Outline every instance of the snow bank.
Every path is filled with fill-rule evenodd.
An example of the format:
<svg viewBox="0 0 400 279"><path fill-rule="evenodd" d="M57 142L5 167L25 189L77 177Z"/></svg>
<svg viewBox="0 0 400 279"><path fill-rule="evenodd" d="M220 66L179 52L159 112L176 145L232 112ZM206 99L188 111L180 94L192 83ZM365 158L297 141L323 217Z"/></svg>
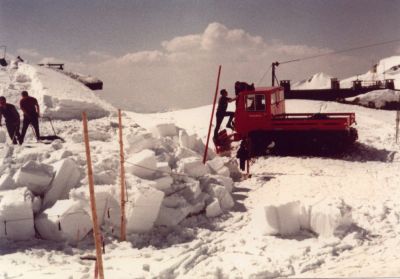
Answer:
<svg viewBox="0 0 400 279"><path fill-rule="evenodd" d="M343 236L353 222L351 215L351 208L341 200L334 199L329 201L323 201L312 205L302 204L298 201L289 202L284 204L260 206L253 211L253 218L254 224L261 233L265 235L297 235L301 229L311 230L320 237L327 238L337 236Z"/></svg>
<svg viewBox="0 0 400 279"><path fill-rule="evenodd" d="M358 104L363 106L377 108L384 108L390 106L390 103L396 103L398 107L400 103L400 92L388 89L383 89L385 90L377 90L373 91L353 97L349 98L346 98L346 101L354 104Z"/></svg>
<svg viewBox="0 0 400 279"><path fill-rule="evenodd" d="M40 104L43 115L58 119L68 120L73 119L81 119L81 115L83 111L87 112L88 118L98 118L108 116L113 107L99 98L89 89L79 82L52 69L22 63L17 72L18 75L23 75L27 77L23 82L30 82L30 91L31 95L37 98Z"/></svg>
<svg viewBox="0 0 400 279"><path fill-rule="evenodd" d="M26 187L18 189L0 192L0 238L7 238L13 240L27 240L33 238L35 234L34 225L34 220L32 206L32 195Z"/></svg>

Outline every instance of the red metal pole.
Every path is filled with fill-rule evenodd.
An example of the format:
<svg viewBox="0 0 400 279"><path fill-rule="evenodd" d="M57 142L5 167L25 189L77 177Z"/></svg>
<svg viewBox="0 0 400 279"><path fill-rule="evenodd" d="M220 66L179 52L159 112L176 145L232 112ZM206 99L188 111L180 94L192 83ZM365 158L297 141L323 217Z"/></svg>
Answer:
<svg viewBox="0 0 400 279"><path fill-rule="evenodd" d="M219 65L219 67L217 81L215 93L213 104L209 127L208 134L207 138L206 145L203 158L203 164L207 163L206 162L208 149L209 141L211 130L212 124L215 108L216 101L219 87L219 83L221 70L221 65Z"/></svg>

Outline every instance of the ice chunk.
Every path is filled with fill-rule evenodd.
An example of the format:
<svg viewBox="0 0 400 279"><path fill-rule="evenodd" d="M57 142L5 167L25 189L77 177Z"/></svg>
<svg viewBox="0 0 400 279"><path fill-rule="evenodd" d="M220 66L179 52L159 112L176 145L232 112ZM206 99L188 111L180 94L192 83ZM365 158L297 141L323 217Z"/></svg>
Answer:
<svg viewBox="0 0 400 279"><path fill-rule="evenodd" d="M43 201L43 209L50 207L59 199L66 199L70 190L75 187L78 183L80 178L80 173L79 169L77 165L73 159L68 158L60 161L52 165L55 171L55 175L49 190L45 193Z"/></svg>
<svg viewBox="0 0 400 279"><path fill-rule="evenodd" d="M205 175L208 171L207 167L203 164L201 158L197 157L190 157L182 159L178 162L178 172L183 172L189 175L189 176L198 177Z"/></svg>
<svg viewBox="0 0 400 279"><path fill-rule="evenodd" d="M141 186L136 189L133 196L129 193L130 201L127 205L126 215L127 223L127 233L137 233L149 231L153 226L158 216L161 204L164 197L164 193L163 192L148 186Z"/></svg>
<svg viewBox="0 0 400 279"><path fill-rule="evenodd" d="M15 186L15 181L13 179L12 175L9 173L4 173L0 178L0 191L5 190L7 190L14 189L16 185Z"/></svg>
<svg viewBox="0 0 400 279"><path fill-rule="evenodd" d="M4 130L0 130L0 143L6 143L7 137L6 132Z"/></svg>
<svg viewBox="0 0 400 279"><path fill-rule="evenodd" d="M215 217L221 215L223 212L220 206L218 199L213 199L213 200L206 208L206 216L209 217Z"/></svg>
<svg viewBox="0 0 400 279"><path fill-rule="evenodd" d="M292 235L298 233L300 230L300 223L299 219L300 209L300 205L298 201L297 201L279 205L273 205L261 206L255 209L254 216L253 220L256 227L260 230L262 234L271 235Z"/></svg>
<svg viewBox="0 0 400 279"><path fill-rule="evenodd" d="M141 151L145 149L151 149L155 148L156 144L156 139L153 138L151 133L147 133L140 131L142 132L135 132L127 135L126 139L128 143L129 148L128 149L128 153L136 153Z"/></svg>
<svg viewBox="0 0 400 279"><path fill-rule="evenodd" d="M120 193L116 194L116 187L112 185L96 185L94 189L95 191L96 209L99 226L105 224L106 219L111 217L109 213L112 211L118 213L119 215L120 209L119 211L120 206L119 203L116 199L117 196L119 200L119 194ZM90 200L89 187L86 185L76 189L72 189L69 194L70 199L77 201L80 201L84 205L84 209L91 215ZM120 220L120 216L118 215L117 217L109 222L119 226Z"/></svg>
<svg viewBox="0 0 400 279"><path fill-rule="evenodd" d="M179 132L179 136L178 141L180 146L183 147L193 150L194 149L197 142L197 134L189 136L185 130L180 130Z"/></svg>
<svg viewBox="0 0 400 279"><path fill-rule="evenodd" d="M157 182L156 183L154 187L159 190L164 191L170 190L173 182L173 180L171 176L166 176L159 178L153 181Z"/></svg>
<svg viewBox="0 0 400 279"><path fill-rule="evenodd" d="M229 169L225 166L223 167L219 170L218 170L217 174L222 176L229 177L230 177L230 173Z"/></svg>
<svg viewBox="0 0 400 279"><path fill-rule="evenodd" d="M337 199L333 199L335 200L321 202L316 204L312 206L310 220L310 229L316 233L321 237L326 237L339 236L345 232L352 223L352 216L351 207L344 203L343 200Z"/></svg>
<svg viewBox="0 0 400 279"><path fill-rule="evenodd" d="M169 136L171 137L176 136L178 135L178 131L176 126L172 123L161 123L163 124L159 124L151 128L151 130L154 136L161 137L165 137Z"/></svg>
<svg viewBox="0 0 400 279"><path fill-rule="evenodd" d="M178 147L178 148L174 155L178 160L185 158L192 157L199 157L199 154L197 153L196 152L184 147Z"/></svg>
<svg viewBox="0 0 400 279"><path fill-rule="evenodd" d="M126 161L126 171L131 173L141 178L146 178L144 179L152 178L157 171L157 163L154 151L146 149L138 153L136 153L130 156Z"/></svg>
<svg viewBox="0 0 400 279"><path fill-rule="evenodd" d="M219 204L222 210L227 210L233 207L234 203L233 199L231 195L224 186L219 185L215 184L210 184L207 192L213 197L217 198L219 202Z"/></svg>
<svg viewBox="0 0 400 279"><path fill-rule="evenodd" d="M211 170L213 174L217 173L218 171L224 167L224 163L225 163L223 158L219 157L215 157L215 158L206 162L206 164Z"/></svg>
<svg viewBox="0 0 400 279"><path fill-rule="evenodd" d="M190 207L175 208L171 208L162 206L160 210L159 214L155 222L156 225L173 226L175 226L181 222L191 211Z"/></svg>
<svg viewBox="0 0 400 279"><path fill-rule="evenodd" d="M188 181L184 183L184 189L179 193L188 201L192 201L198 198L201 193L200 184L200 182L193 179L188 179Z"/></svg>
<svg viewBox="0 0 400 279"><path fill-rule="evenodd" d="M227 190L227 191L231 193L233 189L233 180L229 177L218 175L212 175L208 174L200 178L200 182L202 187L207 189L210 184L216 184L223 185Z"/></svg>
<svg viewBox="0 0 400 279"><path fill-rule="evenodd" d="M66 240L70 243L76 243L85 237L92 228L91 220L89 214L84 209L84 207L80 201L66 200L59 200L52 207L47 209L35 219L35 226L40 235L45 239L58 241L62 241Z"/></svg>
<svg viewBox="0 0 400 279"><path fill-rule="evenodd" d="M30 192L24 187L16 189L0 192L0 238L4 237L13 240L27 240L33 238L35 234L32 206L32 197Z"/></svg>
<svg viewBox="0 0 400 279"><path fill-rule="evenodd" d="M156 166L158 171L165 175L166 174L172 173L171 172L171 168L168 163L169 162L157 162Z"/></svg>
<svg viewBox="0 0 400 279"><path fill-rule="evenodd" d="M35 194L40 195L46 192L50 187L50 183L53 178L53 167L49 165L44 164L33 161L28 161L18 170L14 176L14 179L18 185L27 186L29 190L30 190Z"/></svg>

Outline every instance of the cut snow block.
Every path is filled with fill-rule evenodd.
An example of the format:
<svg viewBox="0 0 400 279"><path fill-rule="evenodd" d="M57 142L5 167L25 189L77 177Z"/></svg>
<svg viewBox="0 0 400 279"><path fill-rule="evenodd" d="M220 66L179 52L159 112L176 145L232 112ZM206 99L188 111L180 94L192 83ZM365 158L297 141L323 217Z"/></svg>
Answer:
<svg viewBox="0 0 400 279"><path fill-rule="evenodd" d="M206 216L209 217L215 217L221 215L223 212L220 206L218 199L213 199L213 200L206 208Z"/></svg>
<svg viewBox="0 0 400 279"><path fill-rule="evenodd" d="M179 192L187 201L192 201L198 198L201 193L200 182L196 180L192 179L188 179L188 181L184 183L184 188L183 190Z"/></svg>
<svg viewBox="0 0 400 279"><path fill-rule="evenodd" d="M208 189L209 185L212 184L216 184L223 185L229 193L231 193L233 189L233 182L232 178L224 176L218 175L213 175L209 174L200 178L200 183L202 188Z"/></svg>
<svg viewBox="0 0 400 279"><path fill-rule="evenodd" d="M210 184L207 192L213 197L218 199L219 203L220 206L222 210L227 210L233 207L234 205L234 201L231 195L224 186L219 185L215 184Z"/></svg>
<svg viewBox="0 0 400 279"><path fill-rule="evenodd" d="M337 199L339 200L335 200L322 202L312 206L310 220L310 229L316 233L321 237L325 237L342 236L343 234L348 228L352 223L352 216L351 207L344 203L343 200Z"/></svg>
<svg viewBox="0 0 400 279"><path fill-rule="evenodd" d="M172 170L171 171L171 167L170 167L168 162L157 162L156 167L159 172L163 175L170 174Z"/></svg>
<svg viewBox="0 0 400 279"><path fill-rule="evenodd" d="M155 148L156 144L156 139L153 138L151 133L145 132L136 132L127 135L126 140L128 143L129 148L128 149L128 153L136 153L141 151L145 149L151 149Z"/></svg>
<svg viewBox="0 0 400 279"><path fill-rule="evenodd" d="M193 177L199 177L205 175L208 171L207 167L203 164L201 158L197 157L189 157L187 158L181 159L178 163L178 172L183 172Z"/></svg>
<svg viewBox="0 0 400 279"><path fill-rule="evenodd" d="M12 175L8 173L4 173L0 178L0 191L14 189L16 185L15 186L15 181L13 179Z"/></svg>
<svg viewBox="0 0 400 279"><path fill-rule="evenodd" d="M53 168L52 166L36 162L37 161L28 161L14 174L14 179L18 185L25 186L35 194L40 195L46 192L50 188L50 184L53 178Z"/></svg>
<svg viewBox="0 0 400 279"><path fill-rule="evenodd" d="M68 198L68 194L70 190L76 186L79 182L80 178L80 172L78 167L75 161L70 158L66 158L52 165L55 171L55 175L49 190L45 193L43 201L43 209L51 207L56 201L60 199L64 199Z"/></svg>
<svg viewBox="0 0 400 279"><path fill-rule="evenodd" d="M157 189L161 191L166 191L171 190L171 186L173 182L173 180L171 176L166 176L159 178L155 180L153 180L157 183L153 186Z"/></svg>
<svg viewBox="0 0 400 279"><path fill-rule="evenodd" d="M220 169L217 173L219 175L227 177L230 177L230 173L229 169L225 166L224 167Z"/></svg>
<svg viewBox="0 0 400 279"><path fill-rule="evenodd" d="M185 130L180 130L179 133L178 141L180 146L183 147L193 150L194 149L197 142L197 136L196 134L189 136Z"/></svg>
<svg viewBox="0 0 400 279"><path fill-rule="evenodd" d="M215 158L206 162L206 165L211 169L211 173L215 174L221 169L224 167L224 163L225 163L223 158L219 157L215 157Z"/></svg>
<svg viewBox="0 0 400 279"><path fill-rule="evenodd" d="M285 204L279 205L263 206L256 208L253 216L253 220L256 227L260 230L262 234L267 235L294 235L300 231L300 223L299 219L300 209L299 203L300 202L296 201Z"/></svg>
<svg viewBox="0 0 400 279"><path fill-rule="evenodd" d="M116 195L115 192L116 187L113 185L96 185L94 189L95 193L96 207L96 211L99 225L105 224L106 219L111 218L108 214L112 211L120 210L120 205L116 198L120 199L119 195ZM91 217L90 199L89 188L86 184L84 186L71 190L69 194L70 199L81 202L87 212ZM114 220L110 220L110 222L119 226L120 221L119 217Z"/></svg>
<svg viewBox="0 0 400 279"><path fill-rule="evenodd" d="M159 212L159 214L155 222L155 225L160 225L169 226L167 227L175 226L181 222L183 220L191 213L191 207L171 208L162 206Z"/></svg>
<svg viewBox="0 0 400 279"><path fill-rule="evenodd" d="M192 150L184 147L178 147L178 148L174 155L178 160L185 158L192 157L199 157L199 154Z"/></svg>
<svg viewBox="0 0 400 279"><path fill-rule="evenodd" d="M133 154L127 159L125 164L127 172L129 172L141 178L147 179L151 179L157 171L157 163L155 155L155 152L151 150L145 149L138 153Z"/></svg>
<svg viewBox="0 0 400 279"><path fill-rule="evenodd" d="M176 136L178 135L178 131L176 126L172 123L163 123L155 126L150 129L155 137L165 137L169 136L171 137Z"/></svg>
<svg viewBox="0 0 400 279"><path fill-rule="evenodd" d="M84 238L92 228L91 218L80 201L66 200L58 200L51 208L47 209L35 219L35 226L42 238L57 241L67 241L70 243L76 243Z"/></svg>
<svg viewBox="0 0 400 279"><path fill-rule="evenodd" d="M153 228L154 223L158 216L162 201L164 197L164 193L149 186L143 186L136 189L133 196L129 193L130 202L126 204L127 206L126 212L127 228L127 233L139 233L146 232Z"/></svg>
<svg viewBox="0 0 400 279"><path fill-rule="evenodd" d="M35 235L34 224L34 220L32 208L32 195L26 187L15 189L14 190L2 191L0 194L0 238L6 238L12 240L27 240L33 238Z"/></svg>
<svg viewBox="0 0 400 279"><path fill-rule="evenodd" d="M4 130L0 130L0 143L6 143L7 137L6 132Z"/></svg>

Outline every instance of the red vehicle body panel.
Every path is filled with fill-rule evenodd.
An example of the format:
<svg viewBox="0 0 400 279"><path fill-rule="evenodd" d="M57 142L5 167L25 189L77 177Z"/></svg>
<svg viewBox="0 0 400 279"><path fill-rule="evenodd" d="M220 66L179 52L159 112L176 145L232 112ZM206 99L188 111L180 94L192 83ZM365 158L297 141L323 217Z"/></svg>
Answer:
<svg viewBox="0 0 400 279"><path fill-rule="evenodd" d="M239 94L236 105L235 118L235 133L234 140L239 140L247 137L250 132L257 131L346 131L355 121L355 114L353 113L297 113L287 114L285 111L285 103L283 87L268 87L264 88L258 88L254 91L244 91Z"/></svg>

